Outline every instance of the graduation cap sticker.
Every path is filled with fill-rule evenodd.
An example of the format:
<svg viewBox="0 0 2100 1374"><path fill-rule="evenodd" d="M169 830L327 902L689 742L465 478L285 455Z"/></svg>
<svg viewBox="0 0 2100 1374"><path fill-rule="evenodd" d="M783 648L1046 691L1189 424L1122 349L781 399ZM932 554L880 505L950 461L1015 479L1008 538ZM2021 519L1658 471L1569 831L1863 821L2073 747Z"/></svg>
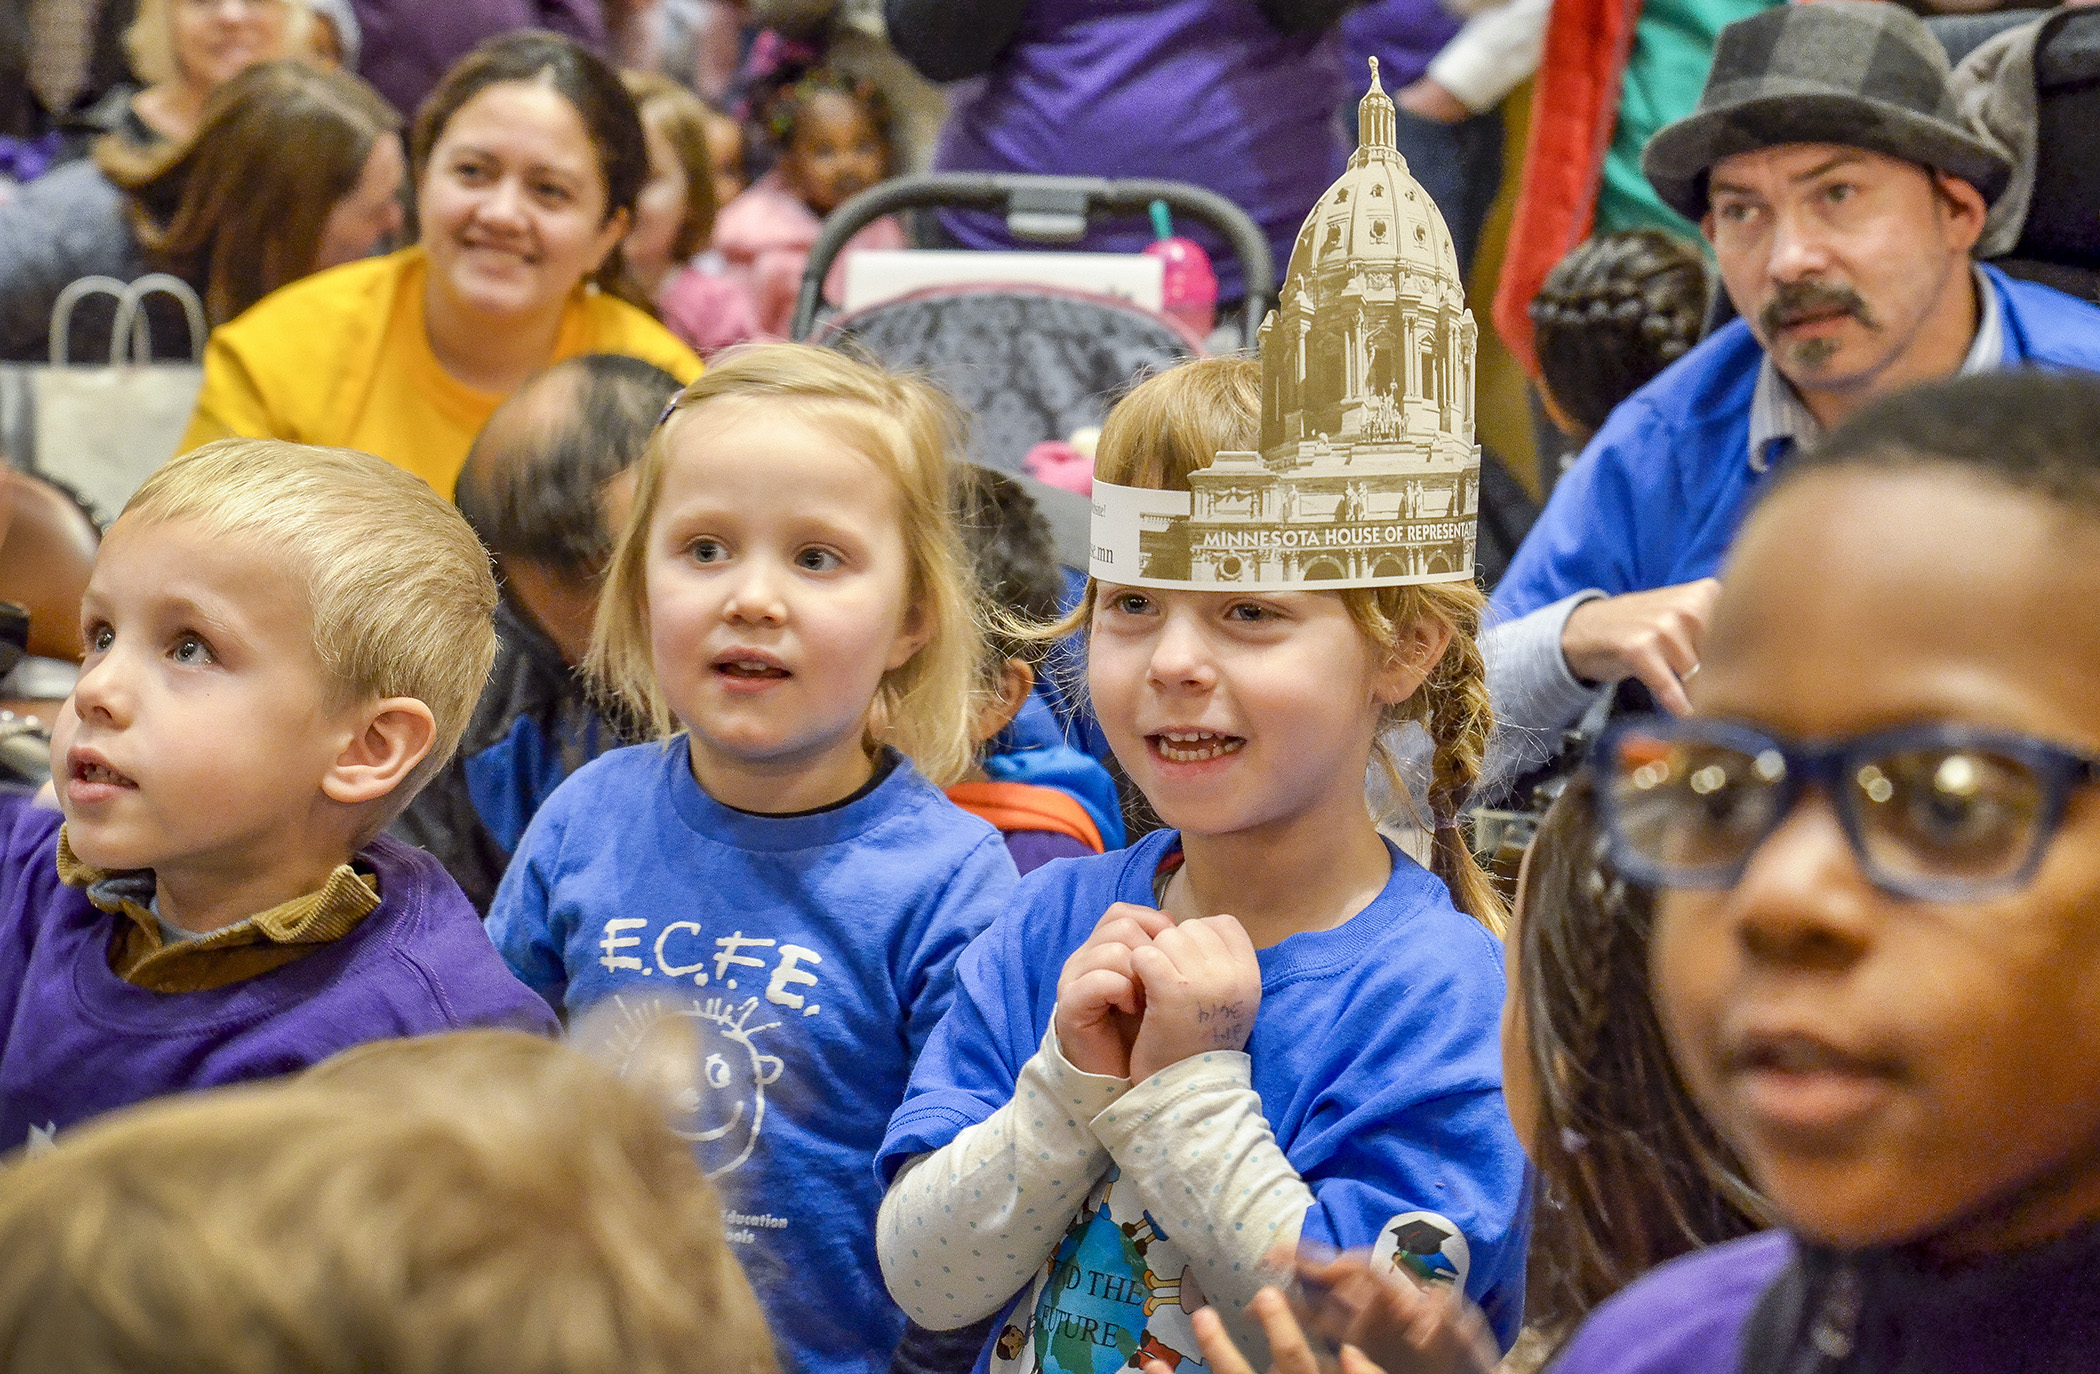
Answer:
<svg viewBox="0 0 2100 1374"><path fill-rule="evenodd" d="M1373 1269L1389 1264L1393 1270L1403 1272L1420 1285L1448 1284L1463 1288L1470 1266L1470 1250L1463 1233L1448 1219L1430 1212L1413 1212L1396 1216L1383 1227L1373 1251Z"/></svg>
<svg viewBox="0 0 2100 1374"><path fill-rule="evenodd" d="M1453 241L1438 208L1411 174L1396 144L1396 109L1379 84L1373 59L1371 84L1359 110L1360 147L1301 227L1275 310L1260 330L1263 403L1258 452L1219 452L1177 492L1093 483L1089 573L1105 582L1167 589L1324 589L1405 585L1471 579L1474 565L1481 459L1474 432L1476 326L1468 310Z"/></svg>

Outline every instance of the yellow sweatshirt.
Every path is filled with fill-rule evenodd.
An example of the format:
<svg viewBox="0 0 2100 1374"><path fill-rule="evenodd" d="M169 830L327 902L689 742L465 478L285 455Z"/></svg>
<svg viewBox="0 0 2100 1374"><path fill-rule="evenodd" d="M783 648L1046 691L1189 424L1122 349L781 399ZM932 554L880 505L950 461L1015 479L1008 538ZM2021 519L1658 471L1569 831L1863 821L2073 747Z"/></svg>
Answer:
<svg viewBox="0 0 2100 1374"><path fill-rule="evenodd" d="M417 474L449 498L473 439L504 397L465 386L446 371L431 350L425 327L426 258L419 246L310 275L273 293L212 333L204 359L204 382L181 451L227 436L266 437L364 450ZM701 362L689 348L640 310L611 296L579 289L568 302L550 363L596 351L641 357L687 382L700 374Z"/></svg>

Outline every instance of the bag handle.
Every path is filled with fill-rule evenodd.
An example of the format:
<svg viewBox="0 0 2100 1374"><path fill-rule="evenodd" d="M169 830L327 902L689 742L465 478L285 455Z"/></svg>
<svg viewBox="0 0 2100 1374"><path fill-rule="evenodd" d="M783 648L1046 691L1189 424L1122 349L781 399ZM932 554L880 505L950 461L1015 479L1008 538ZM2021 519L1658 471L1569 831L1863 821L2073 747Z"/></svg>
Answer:
<svg viewBox="0 0 2100 1374"><path fill-rule="evenodd" d="M165 273L153 273L137 279L122 291L115 321L112 327L111 362L114 366L121 361L119 350L128 333L131 339L131 361L135 363L154 361L150 332L142 309L145 298L156 293L173 297L184 310L191 336L191 361L201 358L209 332L202 304L193 288L181 278Z"/></svg>
<svg viewBox="0 0 2100 1374"><path fill-rule="evenodd" d="M192 361L202 356L209 330L201 301L186 281L166 273L152 273L130 283L103 274L79 278L63 288L53 306L49 330L49 362L55 366L70 366L70 328L72 315L79 302L91 296L110 295L118 301L110 339L109 365L154 361L150 333L142 308L145 297L162 293L175 299L183 308L190 331Z"/></svg>
<svg viewBox="0 0 2100 1374"><path fill-rule="evenodd" d="M110 295L118 298L120 311L129 285L121 279L102 275L91 275L74 280L63 288L53 305L49 326L49 360L52 366L69 366L69 335L72 313L79 302L89 296ZM112 333L112 352L114 361L120 335Z"/></svg>

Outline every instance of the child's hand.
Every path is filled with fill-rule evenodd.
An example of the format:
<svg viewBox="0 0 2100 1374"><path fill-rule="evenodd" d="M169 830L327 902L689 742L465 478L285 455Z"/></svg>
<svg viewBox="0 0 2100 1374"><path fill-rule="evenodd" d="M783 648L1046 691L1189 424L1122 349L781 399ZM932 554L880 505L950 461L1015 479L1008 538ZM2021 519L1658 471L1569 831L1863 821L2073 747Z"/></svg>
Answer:
<svg viewBox="0 0 2100 1374"><path fill-rule="evenodd" d="M1138 1034L1146 1000L1132 967L1133 950L1149 947L1155 936L1174 927L1172 919L1159 911L1119 902L1109 908L1085 943L1069 957L1060 976L1054 1024L1060 1052L1080 1072L1116 1078L1129 1077L1131 1048Z"/></svg>
<svg viewBox="0 0 2100 1374"><path fill-rule="evenodd" d="M1132 950L1131 965L1144 996L1145 1014L1130 1052L1130 1077L1134 1083L1194 1055L1219 1050L1241 1051L1249 1039L1261 998L1261 971L1251 940L1235 917L1217 916L1183 922L1157 934L1149 944Z"/></svg>
<svg viewBox="0 0 2100 1374"><path fill-rule="evenodd" d="M1334 1255L1301 1251L1294 1263L1306 1297L1299 1314L1314 1334L1335 1345L1364 1352L1367 1362L1397 1374L1487 1374L1499 1361L1499 1350L1479 1310L1457 1288L1440 1285L1424 1288L1402 1275L1373 1272L1367 1250Z"/></svg>

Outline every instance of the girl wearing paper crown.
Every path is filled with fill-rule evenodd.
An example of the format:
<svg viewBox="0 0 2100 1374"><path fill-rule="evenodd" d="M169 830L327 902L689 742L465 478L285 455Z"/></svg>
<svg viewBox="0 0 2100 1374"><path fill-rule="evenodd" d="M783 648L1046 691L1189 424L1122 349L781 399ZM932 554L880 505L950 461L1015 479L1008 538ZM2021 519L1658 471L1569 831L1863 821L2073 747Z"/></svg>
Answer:
<svg viewBox="0 0 2100 1374"><path fill-rule="evenodd" d="M1305 225L1262 360L1194 362L1142 384L1110 414L1097 454L1091 587L1069 627L1086 630L1092 704L1122 764L1168 825L1126 851L1052 863L1027 876L1008 910L958 961L953 1005L927 1044L877 1160L890 1186L877 1222L878 1251L889 1291L919 1324L947 1330L994 1318L976 1369L1001 1374L1107 1374L1120 1369L1203 1369L1197 1332L1217 1319L1260 1358L1259 1326L1244 1311L1259 1288L1285 1278L1295 1245L1369 1249L1379 1270L1465 1290L1507 1345L1519 1320L1524 1244L1524 1165L1501 1099L1497 1033L1504 993L1500 903L1457 834L1455 816L1477 774L1490 713L1475 638L1483 603L1472 579L1471 341L1448 232L1392 147L1392 107L1375 85L1364 103L1366 144ZM1433 873L1381 837L1365 802L1364 779L1389 725L1419 721L1435 743Z"/></svg>

